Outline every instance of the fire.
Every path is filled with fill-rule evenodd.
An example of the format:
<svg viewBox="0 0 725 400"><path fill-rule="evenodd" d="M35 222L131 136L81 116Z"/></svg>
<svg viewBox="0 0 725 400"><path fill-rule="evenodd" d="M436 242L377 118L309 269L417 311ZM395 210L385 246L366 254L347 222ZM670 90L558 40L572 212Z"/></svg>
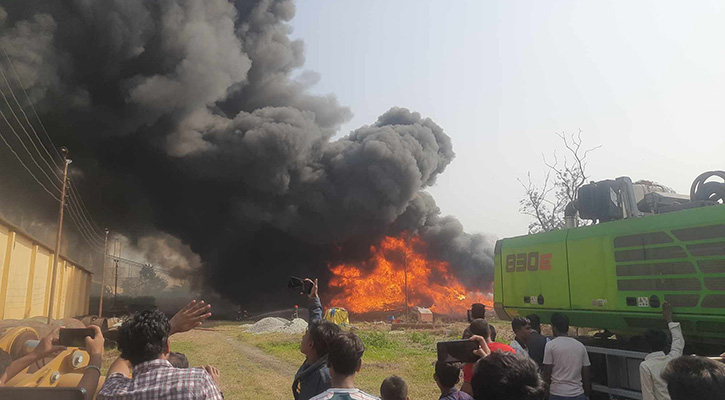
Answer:
<svg viewBox="0 0 725 400"><path fill-rule="evenodd" d="M414 237L407 239L391 237L385 237L378 246L371 246L371 258L365 262L365 268L353 265L345 264L329 267L334 276L330 281L330 288L338 294L331 300L331 305L344 307L351 312L362 312L392 310L399 310L405 308L406 269L407 273L408 303L411 307L416 306L429 307L433 312L452 315L463 315L473 302L491 305L491 295L478 292L468 292L462 284L450 274L449 263L426 259L424 254L425 245L420 238Z"/></svg>

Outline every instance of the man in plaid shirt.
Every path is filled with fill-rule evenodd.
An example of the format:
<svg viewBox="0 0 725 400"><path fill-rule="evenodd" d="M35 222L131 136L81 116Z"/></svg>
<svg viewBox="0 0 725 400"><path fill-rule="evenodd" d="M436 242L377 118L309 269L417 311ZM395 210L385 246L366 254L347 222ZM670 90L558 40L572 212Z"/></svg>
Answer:
<svg viewBox="0 0 725 400"><path fill-rule="evenodd" d="M148 310L137 314L130 320L125 322L119 330L118 344L121 354L111 366L104 384L96 398L102 400L148 400L152 399L171 400L203 399L220 400L224 398L215 383L220 374L214 367L180 369L174 368L167 360L169 352L169 336L175 333L187 331L200 324L212 314L207 312L210 306L193 301L170 320L158 310Z"/></svg>

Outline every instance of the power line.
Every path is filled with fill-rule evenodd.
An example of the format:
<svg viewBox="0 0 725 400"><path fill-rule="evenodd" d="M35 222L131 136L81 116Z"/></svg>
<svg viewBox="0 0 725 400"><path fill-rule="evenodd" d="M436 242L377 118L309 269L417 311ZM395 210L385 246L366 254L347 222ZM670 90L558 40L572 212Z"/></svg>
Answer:
<svg viewBox="0 0 725 400"><path fill-rule="evenodd" d="M90 212L84 202L77 189L71 185L69 200L75 200L77 204L78 212L81 222L85 222L89 230L99 238L104 237L98 232L102 231L93 218L89 216ZM33 125L28 119L27 114L18 100L6 76L0 67L0 73L5 81L16 104L20 110L38 142L39 142L48 156L52 162L53 158L43 143ZM0 46L2 49L8 62L13 70L29 104L30 104L37 119L44 131L48 139L58 155L60 156L42 122L37 114L18 73L13 63L4 47ZM5 100L19 125L21 126L38 154L52 172L53 168L42 154L22 123L14 112L3 92ZM35 163L41 169L31 153L31 157ZM54 172L54 176L60 181L60 177ZM21 142L28 152L30 152L21 140ZM50 179L47 175L43 170L44 174ZM92 225L95 225L95 231Z"/></svg>
<svg viewBox="0 0 725 400"><path fill-rule="evenodd" d="M36 111L33 104L28 95L24 85L13 63L4 47L0 43L0 48L1 48L17 79L20 84L20 86L24 93L27 101L28 101L34 114L45 134L59 160L63 160L62 156L54 145L50 136L45 128ZM43 147L52 161L53 158L50 154L44 144Z"/></svg>
<svg viewBox="0 0 725 400"><path fill-rule="evenodd" d="M73 210L81 223L86 230L90 237L94 238L97 242L102 243L104 238L92 229L94 228L91 226L77 202L69 201L69 210ZM72 196L69 196L69 200L73 200Z"/></svg>
<svg viewBox="0 0 725 400"><path fill-rule="evenodd" d="M60 202L60 198L48 189L33 173L22 160L20 157L10 144L5 138L0 131L0 137L10 150L15 156L21 164L34 179L47 193L51 195L55 200Z"/></svg>
<svg viewBox="0 0 725 400"><path fill-rule="evenodd" d="M51 161L54 161L43 144L29 120L25 111L15 95L15 93L2 68L0 68L0 72L9 90L11 95L30 128L38 141L45 150L45 151L50 157ZM3 95L5 100L19 125L20 125L33 146L41 158L52 172L54 169L42 154L26 129L15 113L13 112L11 107L4 94ZM54 172L54 176L62 183L62 179Z"/></svg>
<svg viewBox="0 0 725 400"><path fill-rule="evenodd" d="M103 253L103 247L93 243L87 238L85 233L84 233L80 227L76 218L77 218L73 213L69 213L69 215L74 224L78 230L82 239L91 247L91 249L96 251L97 252Z"/></svg>
<svg viewBox="0 0 725 400"><path fill-rule="evenodd" d="M21 143L35 164L43 173L50 182L54 189L60 190L55 184L50 176L46 172L44 168L38 163L33 155L13 126L8 120L4 112L0 109L0 113L17 138ZM0 88L0 92L13 115L20 126L25 131L26 135L33 145L37 153L40 157L52 171L52 168L35 144L26 129L13 110L4 92ZM88 217L84 214L79 205L76 204L77 209L75 211L78 215L81 225L85 222L89 231L89 237L96 235L95 239L100 241L99 239L101 236L96 232L94 232ZM69 199L73 198L72 186L69 192ZM14 100L22 111L22 107L14 96ZM69 202L70 204L69 210L73 210L73 202ZM0 67L0 72L4 79L4 74ZM57 179L57 175L53 174ZM76 197L80 197L78 194ZM8 83L5 78L6 83Z"/></svg>
<svg viewBox="0 0 725 400"><path fill-rule="evenodd" d="M77 199L81 205L82 209L84 209L86 213L90 215L91 214L86 205L82 197L78 192L79 190L75 188L75 183L73 179L69 177L69 179L72 183L71 188ZM105 230L101 229L99 225L91 218L89 218L90 222L92 222L98 230L105 233Z"/></svg>
<svg viewBox="0 0 725 400"><path fill-rule="evenodd" d="M56 190L60 191L60 189L41 166L37 162L30 151L13 126L8 120L4 112L0 109L0 113L3 119L10 128L18 140L36 165L50 182ZM9 107L11 112L15 118L19 121L15 113L10 105L4 92L0 88L0 93L5 100ZM21 127L25 130L24 126L21 123ZM2 70L0 68L0 73Z"/></svg>
<svg viewBox="0 0 725 400"><path fill-rule="evenodd" d="M80 233L81 233L88 238L87 241L92 241L95 246L102 246L101 244L103 242L94 237L92 233L87 230L82 224L82 220L75 210L69 206L68 210L70 215L76 218L77 223L77 227Z"/></svg>

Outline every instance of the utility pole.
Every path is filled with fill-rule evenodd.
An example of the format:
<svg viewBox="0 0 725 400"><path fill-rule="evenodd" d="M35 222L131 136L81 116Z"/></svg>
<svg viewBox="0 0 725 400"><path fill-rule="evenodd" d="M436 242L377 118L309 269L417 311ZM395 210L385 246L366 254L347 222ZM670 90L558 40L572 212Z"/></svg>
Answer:
<svg viewBox="0 0 725 400"><path fill-rule="evenodd" d="M53 308L58 266L60 262L61 256L60 257L63 222L65 202L67 182L68 167L72 161L68 157L68 149L62 146L61 151L63 154L63 160L64 168L61 193L57 237L55 249L54 262L49 300L49 305L47 322L49 325L52 321Z"/></svg>
<svg viewBox="0 0 725 400"><path fill-rule="evenodd" d="M103 300L105 288L105 262L107 255L107 245L109 230L107 227L105 230L104 249L102 263L101 285L99 305L98 317L102 317L103 313Z"/></svg>
<svg viewBox="0 0 725 400"><path fill-rule="evenodd" d="M115 260L115 274L114 295L114 309L116 309L117 303L117 296L118 278L118 274L119 262L118 258L120 258L121 254L121 244L119 240L117 238L116 243L118 246L118 252L117 257Z"/></svg>
<svg viewBox="0 0 725 400"><path fill-rule="evenodd" d="M406 323L410 322L409 308L408 287L408 278L407 274L408 258L408 245L407 234L404 239L405 241L404 264L405 289L405 295L406 317Z"/></svg>

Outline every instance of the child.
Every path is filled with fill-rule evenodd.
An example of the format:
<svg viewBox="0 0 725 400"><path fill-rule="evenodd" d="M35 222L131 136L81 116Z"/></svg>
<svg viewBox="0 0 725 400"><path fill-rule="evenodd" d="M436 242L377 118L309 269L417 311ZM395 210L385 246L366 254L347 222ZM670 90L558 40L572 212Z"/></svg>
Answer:
<svg viewBox="0 0 725 400"><path fill-rule="evenodd" d="M460 380L460 375L461 369L459 364L451 364L437 361L435 367L434 379L441 392L440 400L473 400L471 396L464 392L457 390L455 386Z"/></svg>
<svg viewBox="0 0 725 400"><path fill-rule="evenodd" d="M409 400L408 393L408 386L406 382L401 378L395 375L392 375L384 380L381 385L380 390L381 396L381 400Z"/></svg>

